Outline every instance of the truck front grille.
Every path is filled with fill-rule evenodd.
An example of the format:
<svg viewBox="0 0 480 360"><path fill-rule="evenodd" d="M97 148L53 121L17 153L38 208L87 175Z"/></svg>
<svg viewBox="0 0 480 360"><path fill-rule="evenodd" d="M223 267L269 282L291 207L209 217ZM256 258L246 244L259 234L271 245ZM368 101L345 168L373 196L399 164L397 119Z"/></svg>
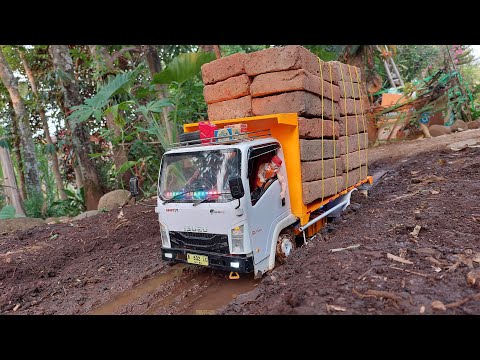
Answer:
<svg viewBox="0 0 480 360"><path fill-rule="evenodd" d="M184 232L170 231L169 234L172 248L179 248L212 252L227 254L229 253L228 239L228 235L206 233L190 232Z"/></svg>

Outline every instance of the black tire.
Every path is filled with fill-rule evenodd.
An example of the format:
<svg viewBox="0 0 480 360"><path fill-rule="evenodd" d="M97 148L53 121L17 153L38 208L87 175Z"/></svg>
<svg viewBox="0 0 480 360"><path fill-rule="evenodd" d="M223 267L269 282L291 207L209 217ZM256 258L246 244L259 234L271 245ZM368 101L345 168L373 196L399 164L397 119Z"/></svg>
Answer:
<svg viewBox="0 0 480 360"><path fill-rule="evenodd" d="M179 134L178 138L179 140L179 142L187 142L191 141L200 140L200 131L197 130L197 131Z"/></svg>

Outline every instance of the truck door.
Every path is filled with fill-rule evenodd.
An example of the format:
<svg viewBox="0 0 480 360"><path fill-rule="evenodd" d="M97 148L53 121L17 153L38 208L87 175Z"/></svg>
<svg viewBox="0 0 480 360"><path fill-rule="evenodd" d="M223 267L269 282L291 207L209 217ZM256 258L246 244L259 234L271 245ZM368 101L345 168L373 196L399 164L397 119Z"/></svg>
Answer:
<svg viewBox="0 0 480 360"><path fill-rule="evenodd" d="M275 154L283 160L283 155L278 143L270 143L272 144L260 145L250 148L248 155L248 179L249 177L247 196L249 199L247 206L248 210L247 215L249 227L249 234L254 255L254 263L257 264L269 255L271 247L271 239L273 230L277 222L281 220L281 215L287 212L287 206L280 196L281 190L281 185L279 180L275 177L270 181L267 182L267 186L261 191L258 189L256 180L259 168L262 164L270 161ZM281 169L286 181L286 176L285 165ZM288 189L286 196L288 200Z"/></svg>

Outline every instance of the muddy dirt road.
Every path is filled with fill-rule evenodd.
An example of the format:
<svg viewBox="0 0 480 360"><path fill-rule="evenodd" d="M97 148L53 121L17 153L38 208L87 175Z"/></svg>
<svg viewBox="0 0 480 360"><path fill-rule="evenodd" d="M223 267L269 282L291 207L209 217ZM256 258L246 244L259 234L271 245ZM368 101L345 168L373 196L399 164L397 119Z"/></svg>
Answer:
<svg viewBox="0 0 480 360"><path fill-rule="evenodd" d="M367 198L354 192L353 204L343 217L325 228L321 234L293 254L286 263L257 282L250 276L244 276L239 280L228 280L228 274L194 266L165 264L159 257L160 240L158 222L152 207L138 205L125 207L122 214L117 210L72 223L49 225L10 234L0 234L0 314L7 314L334 314L390 314L445 313L449 314L480 313L479 288L468 283L472 272L479 269L480 237L480 148L470 148L457 152L446 149L446 144L469 138L480 139L480 130L471 130L441 137L385 146L369 150L370 173L382 170L388 171L374 187ZM348 247L352 245L361 245L352 249L334 252L329 250Z"/></svg>

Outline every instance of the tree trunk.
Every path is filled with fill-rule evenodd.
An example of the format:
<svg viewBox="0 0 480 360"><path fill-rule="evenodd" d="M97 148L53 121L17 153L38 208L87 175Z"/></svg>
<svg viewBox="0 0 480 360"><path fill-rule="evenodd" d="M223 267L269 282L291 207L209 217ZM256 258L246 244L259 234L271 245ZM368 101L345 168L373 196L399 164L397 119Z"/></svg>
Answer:
<svg viewBox="0 0 480 360"><path fill-rule="evenodd" d="M221 52L220 45L199 45L201 51L206 52L211 52L215 53L216 59L222 58L221 57Z"/></svg>
<svg viewBox="0 0 480 360"><path fill-rule="evenodd" d="M13 143L13 153L17 162L18 166L18 170L20 186L20 194L22 202L26 200L27 196L25 181L25 175L23 169L23 162L20 149L21 147L21 138L18 129L18 127L12 102L9 100L11 120L12 121Z"/></svg>
<svg viewBox="0 0 480 360"><path fill-rule="evenodd" d="M159 56L157 51L153 45L144 45L145 55L149 68L152 78L157 73L161 72L162 68ZM169 115L172 110L172 106L167 106L162 108L162 113L167 133L168 138L170 143L174 142L172 131L172 125L169 119ZM156 84L156 94L158 99L161 100L167 98L168 90L166 85L162 84Z"/></svg>
<svg viewBox="0 0 480 360"><path fill-rule="evenodd" d="M25 214L19 190L17 186L13 168L13 164L12 164L8 149L0 146L0 164L2 168L4 179L5 192L10 202L14 207L16 211L16 216L20 216L25 217Z"/></svg>
<svg viewBox="0 0 480 360"><path fill-rule="evenodd" d="M113 159L114 163L117 170L126 162L128 161L128 157L126 152L122 144L118 144L114 145L112 143ZM115 137L121 137L121 128L114 123L113 114L107 114L106 119L107 127L112 130ZM129 180L133 175L131 171L127 170L121 175L119 175L119 179L122 183L124 187L128 187Z"/></svg>
<svg viewBox="0 0 480 360"><path fill-rule="evenodd" d="M76 160L75 154L73 150L72 159L72 167L74 171L75 177L75 182L78 189L84 187L83 174L82 174L80 166ZM65 118L67 117L65 108L63 100L61 97L56 97L56 102L59 108L63 110ZM68 121L66 121L65 124L66 129L72 132L72 130ZM65 167L65 172L67 175L67 170Z"/></svg>
<svg viewBox="0 0 480 360"><path fill-rule="evenodd" d="M101 82L101 76L102 70L100 64L99 57L102 56L105 64L112 64L108 66L110 71L114 71L113 62L110 55L108 53L107 49L101 46L97 49L97 45L89 45L90 51L96 62L96 66L99 78L96 80ZM113 159L115 166L117 170L126 162L128 161L128 156L122 144L112 144ZM108 129L112 130L115 137L119 138L122 134L122 130L114 121L112 113L106 116L106 122ZM130 170L129 170L118 176L118 180L123 182L123 186L128 186L129 182L129 179L133 176Z"/></svg>
<svg viewBox="0 0 480 360"><path fill-rule="evenodd" d="M40 179L32 133L26 109L23 100L19 94L17 81L13 74L12 70L5 59L2 49L0 47L0 78L9 92L16 115L23 153L26 186L29 197L33 193L41 194L41 188Z"/></svg>
<svg viewBox="0 0 480 360"><path fill-rule="evenodd" d="M75 158L74 160L73 158L73 167L75 175L75 180L77 188L80 189L80 188L84 187L84 183L83 176L81 169L78 163Z"/></svg>
<svg viewBox="0 0 480 360"><path fill-rule="evenodd" d="M78 160L83 176L86 200L86 206L87 210L92 210L97 209L99 200L103 194L103 188L99 174L93 162L88 155L91 151L91 145L87 128L84 124L79 124L66 118L72 131L72 138L73 148ZM67 117L70 113L72 107L82 104L82 100L79 91L78 85L75 80L73 69L73 62L68 49L67 45L51 45L48 49L53 60L53 64L56 69L64 72L67 76L62 77L60 81L63 94L66 113Z"/></svg>
<svg viewBox="0 0 480 360"><path fill-rule="evenodd" d="M49 132L48 123L45 112L44 108L40 100L36 85L34 76L28 63L23 53L19 51L19 55L30 83L37 105L44 131L47 143L53 147L54 151L49 153L50 160L52 164L52 168L54 175L56 184L59 194L61 200L67 200L67 196L64 189L62 178L60 173L59 166L58 158L55 145L54 145Z"/></svg>

